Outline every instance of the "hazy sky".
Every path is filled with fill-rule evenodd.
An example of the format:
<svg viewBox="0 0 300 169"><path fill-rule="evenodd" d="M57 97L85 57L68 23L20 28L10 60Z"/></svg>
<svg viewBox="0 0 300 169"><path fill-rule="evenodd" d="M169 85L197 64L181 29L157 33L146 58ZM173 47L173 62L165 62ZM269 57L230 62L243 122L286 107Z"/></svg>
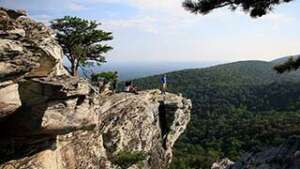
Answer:
<svg viewBox="0 0 300 169"><path fill-rule="evenodd" d="M181 5L183 0L0 0L0 5L8 8L23 9L27 10L31 17L35 19L46 23L55 18L62 17L66 15L79 16L88 19L97 20L103 24L102 28L108 31L112 31L114 35L114 39L111 44L115 49L108 54L108 60L115 61L135 61L139 62L144 61L203 61L207 62L216 61L230 61L256 59L265 60L270 60L282 56L300 54L300 16L299 12L300 2L297 1L279 6L270 14L259 19L253 19L239 10L232 12L226 9L220 9L208 15L204 16L191 14L184 10Z"/></svg>

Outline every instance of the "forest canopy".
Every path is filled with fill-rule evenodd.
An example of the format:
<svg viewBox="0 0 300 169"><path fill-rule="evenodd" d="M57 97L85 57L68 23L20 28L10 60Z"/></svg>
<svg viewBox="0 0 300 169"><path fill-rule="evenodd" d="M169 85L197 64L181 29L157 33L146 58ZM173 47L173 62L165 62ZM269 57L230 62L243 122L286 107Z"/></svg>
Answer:
<svg viewBox="0 0 300 169"><path fill-rule="evenodd" d="M255 61L246 61L216 66L203 69L192 69L168 73L168 91L175 93L181 93L192 100L193 105L191 122L183 135L175 147L175 154L173 162L171 166L172 169L210 169L213 162L226 157L234 161L239 159L241 153L254 151L258 151L265 146L278 145L282 143L290 136L300 134L300 88L298 87L300 83L300 76L299 71L294 71L284 75L279 75L273 70L273 66L278 63ZM135 80L134 82L140 89L148 89L157 88L160 84L160 79L161 75L149 77Z"/></svg>

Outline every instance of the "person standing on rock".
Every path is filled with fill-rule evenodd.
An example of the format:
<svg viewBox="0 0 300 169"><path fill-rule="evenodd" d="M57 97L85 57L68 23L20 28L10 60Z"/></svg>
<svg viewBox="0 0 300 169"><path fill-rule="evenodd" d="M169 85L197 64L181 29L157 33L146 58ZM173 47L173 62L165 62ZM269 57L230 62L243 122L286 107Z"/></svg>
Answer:
<svg viewBox="0 0 300 169"><path fill-rule="evenodd" d="M114 74L111 84L113 92L114 93L116 93L117 86L118 80L118 72L116 71L115 70Z"/></svg>
<svg viewBox="0 0 300 169"><path fill-rule="evenodd" d="M167 77L165 73L161 78L161 94L165 95L166 94L167 86Z"/></svg>

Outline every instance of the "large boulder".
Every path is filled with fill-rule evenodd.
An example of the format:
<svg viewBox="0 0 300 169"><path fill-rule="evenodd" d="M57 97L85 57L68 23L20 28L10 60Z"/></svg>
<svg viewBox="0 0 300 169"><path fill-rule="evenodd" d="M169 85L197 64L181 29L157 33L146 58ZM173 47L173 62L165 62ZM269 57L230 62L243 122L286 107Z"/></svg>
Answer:
<svg viewBox="0 0 300 169"><path fill-rule="evenodd" d="M149 155L145 163L146 168L167 168L167 165L171 162L172 156L172 149L175 142L184 131L190 119L191 101L177 95L171 94L167 94L167 96L162 96L158 90L141 92L137 95L122 93L107 97L100 101L101 108L99 110L102 138L107 157L113 156L121 150L134 151L141 151Z"/></svg>
<svg viewBox="0 0 300 169"><path fill-rule="evenodd" d="M0 69L0 73L1 81L9 79L15 79L21 76L38 76L61 75L66 73L65 69L63 68L62 61L63 54L62 49L59 45L55 40L53 36L53 32L46 26L40 23L38 23L28 18L24 12L16 11L0 8Z"/></svg>
<svg viewBox="0 0 300 169"><path fill-rule="evenodd" d="M230 169L299 169L300 167L300 137L298 136L292 136L283 144L277 147L265 148L264 148L260 151L258 151L250 153L245 153L240 160L235 163Z"/></svg>
<svg viewBox="0 0 300 169"><path fill-rule="evenodd" d="M56 110L50 105L46 106L42 119L47 119L51 122L40 121L40 126L53 126L48 131L39 133L35 132L30 133L18 132L18 130L23 131L24 127L12 129L14 135L9 135L9 141L0 139L2 143L1 151L2 166L0 160L0 168L3 169L9 166L13 169L17 168L64 169L107 168L118 169L120 164L115 162L118 153L123 152L142 152L146 157L137 163L133 163L129 168L143 168L155 169L166 168L171 161L172 157L172 148L175 142L184 131L190 119L191 102L183 97L173 94L168 93L165 97L160 95L160 92L156 90L140 92L138 95L127 93L121 93L108 96L95 97L90 99L90 106L87 110L84 104L71 111L67 111L66 109ZM81 123L82 127L70 129L66 124L80 124L76 123L76 110L80 110L77 114L82 117L91 110L97 116L95 126L83 127L87 124ZM10 118L6 125L13 126L22 122L21 118L11 123ZM14 148L8 146L11 141L15 143ZM91 119L85 122L89 123L94 120ZM65 128L65 133L61 132L63 128ZM18 155L19 159L13 159ZM50 107L52 111L48 113ZM51 130L54 126L55 130ZM121 161L125 159L117 159Z"/></svg>
<svg viewBox="0 0 300 169"><path fill-rule="evenodd" d="M49 28L42 24L34 21L27 17L25 12L21 11L16 11L3 8L0 7L0 118L8 116L21 106L21 101L19 97L18 81L24 78L31 77L56 76L61 75L66 75L67 73L63 66L63 54L62 49L55 40L53 36L53 33Z"/></svg>
<svg viewBox="0 0 300 169"><path fill-rule="evenodd" d="M13 113L21 106L21 102L18 90L18 84L14 83L11 81L7 81L4 83L0 83L0 96L4 96L2 97L0 97L0 119Z"/></svg>
<svg viewBox="0 0 300 169"><path fill-rule="evenodd" d="M35 78L19 82L19 96L22 106L12 115L3 120L0 126L1 135L14 136L21 136L43 134L55 134L53 135L64 134L82 128L88 128L96 125L96 115L91 102L89 94L91 92L87 81L74 78L70 78L66 76L58 76L60 77L44 78Z"/></svg>
<svg viewBox="0 0 300 169"><path fill-rule="evenodd" d="M211 168L212 169L230 169L234 163L234 162L227 158L225 158L223 159L218 161L214 163L213 164Z"/></svg>

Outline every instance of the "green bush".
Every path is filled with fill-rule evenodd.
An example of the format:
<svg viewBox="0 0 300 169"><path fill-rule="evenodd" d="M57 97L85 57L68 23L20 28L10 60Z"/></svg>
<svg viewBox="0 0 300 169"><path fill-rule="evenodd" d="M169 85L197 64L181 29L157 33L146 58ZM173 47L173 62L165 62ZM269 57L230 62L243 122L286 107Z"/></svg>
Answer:
<svg viewBox="0 0 300 169"><path fill-rule="evenodd" d="M99 79L103 79L109 82L109 81L113 81L118 79L118 76L116 72L115 72L107 71L109 72L104 72L93 74L91 76L91 80L94 81L98 81Z"/></svg>
<svg viewBox="0 0 300 169"><path fill-rule="evenodd" d="M147 155L143 152L133 151L135 152L125 151L121 151L113 158L112 163L116 165L117 165L123 169L126 169L135 164L142 164L142 161L146 159Z"/></svg>

